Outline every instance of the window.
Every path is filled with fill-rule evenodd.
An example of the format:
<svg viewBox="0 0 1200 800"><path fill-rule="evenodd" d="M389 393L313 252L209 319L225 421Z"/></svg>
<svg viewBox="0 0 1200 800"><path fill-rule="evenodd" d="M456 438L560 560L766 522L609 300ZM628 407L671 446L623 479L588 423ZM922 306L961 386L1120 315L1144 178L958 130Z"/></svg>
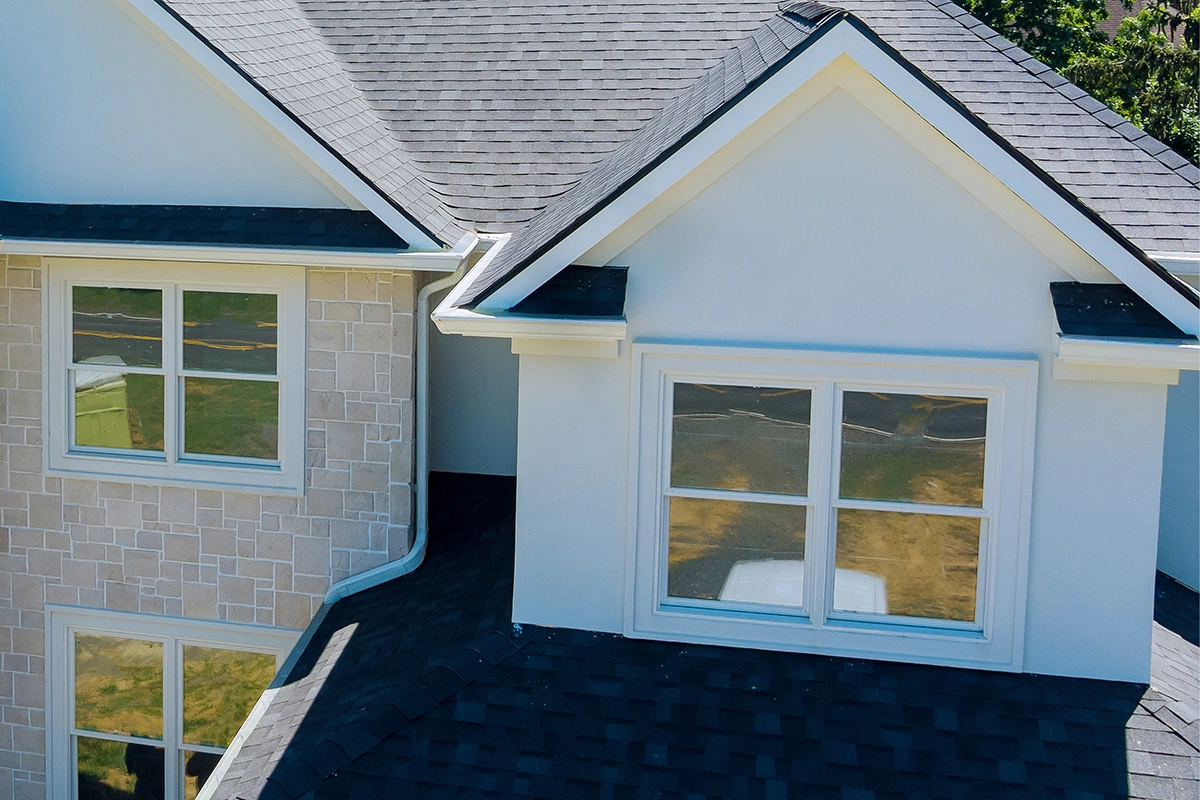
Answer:
<svg viewBox="0 0 1200 800"><path fill-rule="evenodd" d="M275 629L50 606L48 714L50 796L86 800L117 797L138 797L193 800L296 640L296 633Z"/></svg>
<svg viewBox="0 0 1200 800"><path fill-rule="evenodd" d="M1020 664L1033 406L1036 388L1036 361L855 355L636 345L641 377L634 403L641 413L634 446L639 456L634 489L636 523L630 545L634 568L625 624L629 635L1013 668Z"/></svg>
<svg viewBox="0 0 1200 800"><path fill-rule="evenodd" d="M292 268L231 268L208 265L175 266L84 263L63 260L50 263L48 349L50 360L46 417L60 423L48 427L49 467L55 471L150 479L187 484L231 484L252 488L300 490L303 476L304 330L303 270Z"/></svg>

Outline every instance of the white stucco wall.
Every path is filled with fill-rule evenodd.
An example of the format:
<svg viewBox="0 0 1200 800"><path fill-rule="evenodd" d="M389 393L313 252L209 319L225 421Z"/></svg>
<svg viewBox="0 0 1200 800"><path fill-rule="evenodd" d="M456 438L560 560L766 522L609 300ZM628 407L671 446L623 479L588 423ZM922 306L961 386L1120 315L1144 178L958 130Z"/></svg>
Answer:
<svg viewBox="0 0 1200 800"><path fill-rule="evenodd" d="M1158 557L1158 568L1192 588L1200 588L1200 372L1183 372L1179 384L1169 389L1163 460L1163 479Z"/></svg>
<svg viewBox="0 0 1200 800"><path fill-rule="evenodd" d="M1047 283L1072 278L1058 261L1070 260L1077 274L1086 257L1063 237L1047 245L1044 224L1029 211L1008 206L1007 222L853 99L840 91L826 98L622 252L612 263L629 265L628 339L710 344L728 343L970 356L1036 358L1041 361L1024 670L1134 681L1148 678L1165 386L1126 383L1072 382L1051 379L1050 345L1056 327ZM631 361L627 344L617 360L521 356L515 621L620 632L625 599ZM1022 218L1041 233L1030 237L1017 232Z"/></svg>
<svg viewBox="0 0 1200 800"><path fill-rule="evenodd" d="M511 353L509 340L466 337L442 334L430 321L430 388L429 425L430 469L437 471L513 476L517 473L517 414L518 358ZM435 294L433 304L442 299Z"/></svg>
<svg viewBox="0 0 1200 800"><path fill-rule="evenodd" d="M114 0L5 0L0 29L0 199L39 202L94 203L139 203L343 207L343 203L266 133L123 12Z"/></svg>

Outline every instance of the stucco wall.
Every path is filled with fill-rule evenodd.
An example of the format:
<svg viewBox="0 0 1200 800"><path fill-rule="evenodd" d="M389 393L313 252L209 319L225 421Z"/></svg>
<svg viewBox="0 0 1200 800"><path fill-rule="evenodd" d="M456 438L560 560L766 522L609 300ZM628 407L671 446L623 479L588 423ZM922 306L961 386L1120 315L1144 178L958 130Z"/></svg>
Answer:
<svg viewBox="0 0 1200 800"><path fill-rule="evenodd" d="M1163 482L1157 568L1193 588L1200 588L1200 372L1183 372L1179 384L1168 391L1167 419L1163 458Z"/></svg>
<svg viewBox="0 0 1200 800"><path fill-rule="evenodd" d="M308 272L307 466L304 497L162 487L153 484L44 478L42 452L42 271L39 257L0 256L0 711L0 797L36 797L44 795L45 602L300 629L306 625L332 583L401 555L407 550L411 515L413 275L316 269Z"/></svg>
<svg viewBox="0 0 1200 800"><path fill-rule="evenodd" d="M1035 357L1041 362L1024 670L1131 680L1147 679L1165 386L1053 380L1049 347L1056 327L1047 284L1071 275L1041 249L844 92L833 93L612 260L630 267L627 307L630 340L842 349L966 356ZM620 631L626 581L631 360L624 345L617 360L521 356L515 616L519 622ZM1055 251L1086 259L1063 238Z"/></svg>
<svg viewBox="0 0 1200 800"><path fill-rule="evenodd" d="M518 358L511 353L509 340L466 337L442 334L432 322L428 322L430 333L430 410L429 423L430 469L436 471L500 475L516 475ZM442 299L440 294L431 298L431 308Z"/></svg>
<svg viewBox="0 0 1200 800"><path fill-rule="evenodd" d="M5 0L0 33L0 131L0 199L68 203L143 203L343 207L337 198L250 119L153 38L111 0Z"/></svg>

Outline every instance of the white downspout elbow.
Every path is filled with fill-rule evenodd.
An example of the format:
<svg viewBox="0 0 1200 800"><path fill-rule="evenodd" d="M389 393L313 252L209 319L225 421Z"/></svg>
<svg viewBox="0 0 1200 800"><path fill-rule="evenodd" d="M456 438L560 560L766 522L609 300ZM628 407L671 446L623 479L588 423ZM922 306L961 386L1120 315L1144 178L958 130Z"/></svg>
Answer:
<svg viewBox="0 0 1200 800"><path fill-rule="evenodd" d="M459 242L454 249L462 255L458 268L448 276L429 283L418 292L416 303L416 382L414 436L416 448L416 466L414 478L416 500L415 535L411 549L405 556L338 582L329 589L324 602L329 605L351 595L413 571L423 562L428 541L428 468L429 446L428 424L429 366L429 299L432 294L453 286L465 275L468 258L479 240L478 236L470 235Z"/></svg>

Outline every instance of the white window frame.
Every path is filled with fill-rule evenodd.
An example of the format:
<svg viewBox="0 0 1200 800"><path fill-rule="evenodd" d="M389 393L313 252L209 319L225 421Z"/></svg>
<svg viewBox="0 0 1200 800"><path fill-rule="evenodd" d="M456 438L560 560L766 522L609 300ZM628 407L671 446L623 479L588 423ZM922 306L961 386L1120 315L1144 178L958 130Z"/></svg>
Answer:
<svg viewBox="0 0 1200 800"><path fill-rule="evenodd" d="M63 477L148 481L166 485L292 494L304 492L306 303L304 267L295 267L85 260L81 259L46 259L45 300L45 466L47 474ZM266 292L278 295L277 362L275 375L254 377L278 381L280 398L278 456L276 461L213 456L184 455L178 451L183 429L182 404L178 400L182 371L182 336L176 334L184 291ZM161 458L138 452L104 451L73 446L74 423L68 376L72 335L71 293L74 284L163 290L164 302L163 331L163 368L166 384L165 452Z"/></svg>
<svg viewBox="0 0 1200 800"><path fill-rule="evenodd" d="M1038 367L1037 359L985 358L677 345L638 342L633 345L630 493L624 633L634 637L1008 670L1022 669ZM984 497L980 510L929 505L931 514L984 517L989 520L981 534L976 622L968 623L832 611L835 507L884 507L885 501L844 501L836 498L842 392L863 390L978 397L988 399ZM699 383L812 389L809 491L806 499L744 497L748 499L808 504L803 609L692 601L666 597L667 495L703 496L706 491L669 488L673 383ZM902 503L910 512L924 507Z"/></svg>
<svg viewBox="0 0 1200 800"><path fill-rule="evenodd" d="M186 644L274 655L278 673L302 632L264 626L209 621L47 604L46 651L47 767L48 797L74 800L77 792L76 760L72 744L75 694L75 676L74 639L76 634L97 635L155 641L163 644L164 666L163 709L164 720L165 776L168 788L181 780L178 754L181 750L218 752L224 749L184 744L182 740L182 649ZM125 742L136 739L87 731L88 737Z"/></svg>

